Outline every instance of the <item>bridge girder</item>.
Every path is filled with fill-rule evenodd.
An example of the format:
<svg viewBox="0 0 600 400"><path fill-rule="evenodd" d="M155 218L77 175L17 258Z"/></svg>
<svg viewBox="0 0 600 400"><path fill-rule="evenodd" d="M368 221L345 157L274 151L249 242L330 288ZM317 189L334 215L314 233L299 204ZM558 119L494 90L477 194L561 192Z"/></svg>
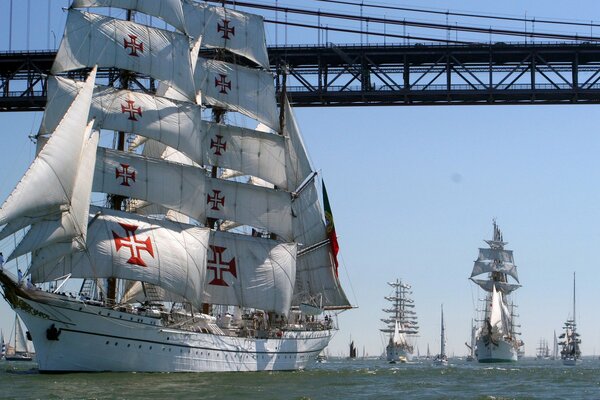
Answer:
<svg viewBox="0 0 600 400"><path fill-rule="evenodd" d="M519 44L502 43L462 45L417 44L411 45L342 45L269 47L269 54L277 88L281 86L283 70L287 71L287 91L293 105L303 107L346 106L497 104L588 104L600 102L600 45L591 43ZM46 77L50 70L56 52L0 52L0 111L43 111L46 99ZM108 84L115 82L118 77L117 71L106 68L99 71L99 76ZM154 91L154 81L139 76L137 90ZM79 77L85 74L81 71L64 74L68 76Z"/></svg>

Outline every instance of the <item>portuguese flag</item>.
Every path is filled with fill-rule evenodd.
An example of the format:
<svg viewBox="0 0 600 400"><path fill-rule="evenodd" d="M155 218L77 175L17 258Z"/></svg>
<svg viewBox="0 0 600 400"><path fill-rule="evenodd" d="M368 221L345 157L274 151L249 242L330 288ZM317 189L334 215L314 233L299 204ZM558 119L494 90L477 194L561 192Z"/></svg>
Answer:
<svg viewBox="0 0 600 400"><path fill-rule="evenodd" d="M337 255L339 250L339 246L336 235L333 217L327 194L325 185L323 180L322 185L323 197L325 218L326 224L326 229L327 235L329 239L334 258L335 266L335 270L336 278L338 275L338 264Z"/></svg>

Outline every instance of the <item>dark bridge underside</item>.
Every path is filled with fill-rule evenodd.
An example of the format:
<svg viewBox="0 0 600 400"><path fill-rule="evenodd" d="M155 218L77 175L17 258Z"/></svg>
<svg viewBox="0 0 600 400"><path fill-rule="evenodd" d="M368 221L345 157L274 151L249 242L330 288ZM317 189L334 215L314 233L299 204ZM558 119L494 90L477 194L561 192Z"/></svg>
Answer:
<svg viewBox="0 0 600 400"><path fill-rule="evenodd" d="M496 43L490 44L452 45L419 44L411 45L343 45L271 47L269 52L278 90L281 86L283 65L287 71L287 92L296 107L347 106L510 104L588 104L600 102L600 45L590 43L570 44L518 44ZM46 100L46 78L56 54L52 52L18 52L0 53L0 111L42 111ZM98 75L112 85L118 78L118 73L110 69L101 69ZM153 91L155 82L141 76L135 89ZM64 75L78 77L82 73L76 72Z"/></svg>

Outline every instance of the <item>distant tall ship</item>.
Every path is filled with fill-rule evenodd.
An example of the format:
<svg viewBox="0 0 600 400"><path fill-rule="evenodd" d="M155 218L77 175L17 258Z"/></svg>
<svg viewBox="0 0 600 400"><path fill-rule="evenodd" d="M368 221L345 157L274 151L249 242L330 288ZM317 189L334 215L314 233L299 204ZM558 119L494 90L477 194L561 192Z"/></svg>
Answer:
<svg viewBox="0 0 600 400"><path fill-rule="evenodd" d="M563 326L564 332L558 338L562 340L558 343L561 347L562 345L561 356L564 365L576 365L581 359L580 345L581 341L580 336L577 332L576 325L576 319L575 282L575 272L573 278L573 311L572 318L567 320Z"/></svg>
<svg viewBox="0 0 600 400"><path fill-rule="evenodd" d="M550 357L550 351L547 340L545 339L540 339L539 344L536 350L536 359L540 360L543 359L549 359Z"/></svg>
<svg viewBox="0 0 600 400"><path fill-rule="evenodd" d="M418 327L416 314L414 310L414 302L409 296L413 293L410 291L411 286L403 283L398 279L394 282L387 282L393 289L393 294L384 298L391 303L391 307L382 310L390 316L381 320L388 326L380 330L389 335L389 339L386 349L386 358L388 362L393 363L411 361L413 354L414 348L411 338L418 334Z"/></svg>
<svg viewBox="0 0 600 400"><path fill-rule="evenodd" d="M517 361L520 346L523 346L523 342L517 338L518 332L515 331L514 314L514 306L510 300L510 293L520 287L518 278L517 269L513 257L513 252L504 248L507 243L503 241L502 233L494 219L493 224L493 240L484 240L490 248L480 248L478 257L474 264L473 270L470 279L486 292L485 304L481 325L477 331L476 344L476 357L479 362L484 363ZM486 279L475 279L475 277L487 273ZM518 283L510 283L509 278Z"/></svg>

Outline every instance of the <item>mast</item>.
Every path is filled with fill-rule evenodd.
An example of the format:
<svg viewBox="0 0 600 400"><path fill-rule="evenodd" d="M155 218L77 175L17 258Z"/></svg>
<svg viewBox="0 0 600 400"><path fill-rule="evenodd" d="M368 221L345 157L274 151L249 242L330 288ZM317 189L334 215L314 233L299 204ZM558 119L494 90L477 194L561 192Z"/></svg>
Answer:
<svg viewBox="0 0 600 400"><path fill-rule="evenodd" d="M441 357L445 356L445 329L444 322L443 303L441 306L441 342L440 353Z"/></svg>
<svg viewBox="0 0 600 400"><path fill-rule="evenodd" d="M576 281L575 276L576 278L576 272L574 272L573 275L573 325L575 328L576 320L576 298L575 294L576 290Z"/></svg>
<svg viewBox="0 0 600 400"><path fill-rule="evenodd" d="M107 302L110 303L115 304L117 299L117 280L114 276L107 279ZM125 90L129 89L132 73L122 68L119 72L119 78L120 88ZM112 209L117 210L122 210L126 197L124 196L114 194L110 196L110 204ZM125 151L125 131L117 131L116 150ZM133 13L131 9L126 9L126 21L132 21Z"/></svg>

